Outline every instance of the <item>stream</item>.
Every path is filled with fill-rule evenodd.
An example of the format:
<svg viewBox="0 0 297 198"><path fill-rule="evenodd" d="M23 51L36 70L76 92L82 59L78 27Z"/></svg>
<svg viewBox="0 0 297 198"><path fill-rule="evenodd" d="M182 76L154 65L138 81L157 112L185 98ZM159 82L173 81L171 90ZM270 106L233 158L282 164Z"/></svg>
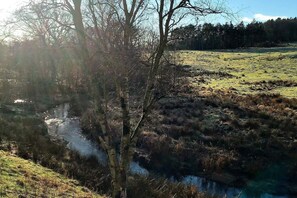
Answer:
<svg viewBox="0 0 297 198"><path fill-rule="evenodd" d="M79 118L75 117L69 117L68 113L69 111L70 105L67 103L58 106L55 108L48 111L46 115L45 121L47 125L49 134L51 138L56 139L62 140L66 142L69 149L76 151L81 155L87 157L95 156L99 163L103 165L107 165L107 157L103 151L101 150L93 143L84 136L80 127L80 123ZM250 192L246 192L242 189L230 187L201 177L188 175L189 176L184 176L182 180L178 181L188 185L195 185L201 191L209 193L211 195L215 195L220 197L231 198L235 197L242 198L285 198L289 198L289 196L279 196L273 195L266 193L258 194L256 195ZM133 174L139 174L145 176L149 175L149 171L144 168L140 166L138 162L133 161L130 165L130 172ZM176 181L172 176L170 181Z"/></svg>

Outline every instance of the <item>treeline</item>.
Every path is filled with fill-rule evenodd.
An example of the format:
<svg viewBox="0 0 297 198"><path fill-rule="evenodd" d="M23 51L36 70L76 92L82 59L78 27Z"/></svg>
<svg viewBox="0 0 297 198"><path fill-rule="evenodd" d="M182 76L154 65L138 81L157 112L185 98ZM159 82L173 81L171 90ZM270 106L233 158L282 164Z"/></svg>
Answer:
<svg viewBox="0 0 297 198"><path fill-rule="evenodd" d="M297 18L279 19L266 21L265 23L253 21L252 23L246 25L242 22L237 25L231 23L221 24L217 24L205 23L205 24L196 26L192 25L176 28L172 33L171 38L172 40L170 45L171 49L184 50L200 50L223 49L231 49L249 47L271 47L276 46L281 43L296 42L297 40Z"/></svg>

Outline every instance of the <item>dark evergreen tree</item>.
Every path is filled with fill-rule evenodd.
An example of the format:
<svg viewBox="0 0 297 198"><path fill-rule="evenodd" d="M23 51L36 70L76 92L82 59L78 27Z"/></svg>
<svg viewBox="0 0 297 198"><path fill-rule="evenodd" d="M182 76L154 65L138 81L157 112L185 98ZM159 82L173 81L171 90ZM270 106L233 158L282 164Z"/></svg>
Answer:
<svg viewBox="0 0 297 198"><path fill-rule="evenodd" d="M198 26L190 25L184 27L180 27L174 30L171 35L172 41L170 47L176 49L199 50L224 49L232 49L246 47L273 47L280 43L297 42L297 18L281 19L279 18L275 20L269 20L265 23L254 21L246 25L242 22L234 26L232 23L220 24L215 25L210 23L206 23Z"/></svg>

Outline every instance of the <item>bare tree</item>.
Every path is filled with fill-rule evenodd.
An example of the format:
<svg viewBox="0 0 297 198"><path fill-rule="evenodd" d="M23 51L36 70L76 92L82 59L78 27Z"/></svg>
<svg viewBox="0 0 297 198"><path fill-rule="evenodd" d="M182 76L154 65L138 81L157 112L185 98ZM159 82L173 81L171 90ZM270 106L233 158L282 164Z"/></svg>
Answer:
<svg viewBox="0 0 297 198"><path fill-rule="evenodd" d="M100 130L98 134L101 146L107 153L113 188L112 197L127 197L127 174L137 141L140 135L142 126L150 113L154 104L158 99L156 92L158 88L158 80L161 68L164 62L164 56L171 32L176 25L191 15L196 17L211 14L218 14L224 11L218 1L212 0L137 0L90 0L86 1L78 0L52 0L43 1L44 5L58 11L52 13L68 13L72 19L72 24L63 23L55 16L38 16L39 12L36 12L37 17L55 21L59 25L67 27L75 31L77 38L82 70L85 70L84 76L87 88L94 101L94 109ZM147 38L143 38L140 34L141 30L146 22L145 18L150 15L157 27L153 39L153 45L149 51L145 45ZM131 83L140 73L146 77L144 86L139 88L141 97L133 95L132 89L135 84ZM117 105L121 116L121 128L114 127L112 123L113 119L110 105ZM130 102L136 99L139 106L132 106ZM119 143L114 140L119 136ZM147 68L142 70L139 68Z"/></svg>
<svg viewBox="0 0 297 198"><path fill-rule="evenodd" d="M9 23L14 23L19 26L22 31L26 34L34 39L38 38L42 46L45 51L45 55L48 63L48 65L51 69L51 76L53 84L56 80L57 74L57 70L52 51L52 46L60 45L60 43L64 37L69 31L65 27L61 26L54 21L50 20L48 16L51 15L58 14L50 11L45 5L46 0L43 3L31 1L26 5L22 7L15 11L14 15L17 20ZM62 17L60 13L60 19Z"/></svg>
<svg viewBox="0 0 297 198"><path fill-rule="evenodd" d="M122 48L126 52L120 54L121 61L120 64L112 61L107 65L114 68L117 63L116 77L121 77L120 80L115 79L117 93L117 97L119 101L122 114L122 128L119 155L117 158L117 152L114 145L111 144L112 132L106 115L108 110L101 107L99 112L101 119L101 127L103 131L103 135L99 137L101 144L108 154L110 168L113 184L113 197L127 197L127 176L129 164L131 160L137 140L141 132L141 128L145 120L149 114L154 103L157 99L155 92L157 88L157 80L160 69L162 65L162 61L170 35L170 31L183 19L187 16L191 14L203 16L209 14L215 14L222 13L222 8L217 3L214 8L211 1L198 1L194 2L187 0L182 0L178 1L172 0L169 1L163 0L151 2L141 1L130 1L124 0L111 3L96 1L103 4L108 4L114 11L122 27L123 44ZM133 41L136 36L134 31L142 15L148 10L157 15L158 33L157 45L152 49L156 49L150 53L149 59L145 61L149 66L144 94L140 111L140 118L136 119L131 118L129 83L130 77L129 69L134 68L128 57L138 54L130 54L135 46ZM132 121L138 120L132 125ZM96 106L103 104L99 102ZM142 63L139 60L138 64ZM118 67L126 69L119 69Z"/></svg>

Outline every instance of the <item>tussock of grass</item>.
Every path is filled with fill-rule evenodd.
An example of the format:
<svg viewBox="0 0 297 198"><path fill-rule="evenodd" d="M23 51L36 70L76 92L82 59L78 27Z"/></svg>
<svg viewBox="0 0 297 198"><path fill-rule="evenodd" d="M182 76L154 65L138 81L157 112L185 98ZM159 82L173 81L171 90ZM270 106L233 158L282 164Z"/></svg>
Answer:
<svg viewBox="0 0 297 198"><path fill-rule="evenodd" d="M0 150L0 197L65 197L103 197L92 192L86 188L78 186L78 182L74 180L67 179L63 176L48 169L29 161L13 156L6 152Z"/></svg>

